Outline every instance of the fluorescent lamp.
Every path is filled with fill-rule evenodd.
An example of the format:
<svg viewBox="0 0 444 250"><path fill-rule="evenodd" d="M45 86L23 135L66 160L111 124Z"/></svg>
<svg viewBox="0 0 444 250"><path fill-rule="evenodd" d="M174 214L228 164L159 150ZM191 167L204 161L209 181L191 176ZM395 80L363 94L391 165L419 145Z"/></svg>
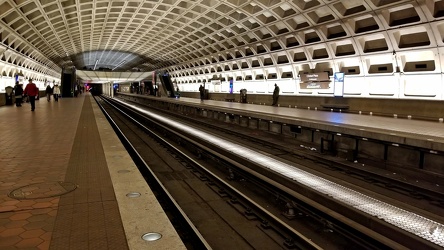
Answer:
<svg viewBox="0 0 444 250"><path fill-rule="evenodd" d="M98 64L98 58L95 63L93 71L94 70L96 70L97 62Z"/></svg>
<svg viewBox="0 0 444 250"><path fill-rule="evenodd" d="M126 62L125 60L119 63L119 64L115 66L116 67L111 70L114 70Z"/></svg>

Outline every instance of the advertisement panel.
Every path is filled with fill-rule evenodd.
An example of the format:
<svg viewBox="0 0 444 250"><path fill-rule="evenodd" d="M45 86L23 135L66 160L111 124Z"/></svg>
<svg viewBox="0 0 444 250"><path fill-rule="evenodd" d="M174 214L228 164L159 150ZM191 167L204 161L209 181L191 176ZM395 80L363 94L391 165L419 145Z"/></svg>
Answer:
<svg viewBox="0 0 444 250"><path fill-rule="evenodd" d="M342 97L344 92L344 73L342 72L337 72L335 73L334 74L334 96Z"/></svg>

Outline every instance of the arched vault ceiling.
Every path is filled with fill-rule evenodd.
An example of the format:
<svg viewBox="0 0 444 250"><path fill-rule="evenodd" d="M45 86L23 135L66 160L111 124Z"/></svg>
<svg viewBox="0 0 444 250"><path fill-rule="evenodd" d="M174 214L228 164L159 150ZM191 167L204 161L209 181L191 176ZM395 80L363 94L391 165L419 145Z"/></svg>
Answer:
<svg viewBox="0 0 444 250"><path fill-rule="evenodd" d="M0 0L0 37L2 44L10 47L50 67L52 63L59 67L74 66L79 69L92 68L98 63L97 67L112 68L117 67L124 70L136 69L146 71L177 65L221 54L223 59L228 60L226 52L230 51L235 59L263 53L260 43L265 48L265 52L276 50L286 51L290 48L305 48L316 45L310 49L315 50L319 47L326 47L325 53L339 55L354 51L358 54L366 50L371 52L381 47L380 43L387 43L387 49L391 50L395 40L404 34L421 34L428 31L430 22L442 19L444 8L443 1L429 0L408 1L404 0L350 0L344 1L322 0L150 0L38 0ZM410 26L414 27L419 25L419 30L405 29L404 33L396 35L388 31ZM436 38L429 37L433 45L442 40L442 34L438 34ZM334 46L325 46L329 43L343 39ZM424 45L424 38L420 36L419 46ZM407 46L413 44L406 41Z"/></svg>

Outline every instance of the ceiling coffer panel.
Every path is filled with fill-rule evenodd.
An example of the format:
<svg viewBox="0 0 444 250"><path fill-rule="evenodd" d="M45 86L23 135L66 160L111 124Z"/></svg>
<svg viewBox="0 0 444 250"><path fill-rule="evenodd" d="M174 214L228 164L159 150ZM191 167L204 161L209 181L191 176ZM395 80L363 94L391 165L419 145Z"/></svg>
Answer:
<svg viewBox="0 0 444 250"><path fill-rule="evenodd" d="M93 70L149 71L162 68L166 65L179 66L190 65L190 61L201 61L203 65L225 62L234 65L238 62L256 62L246 65L258 67L260 61L251 59L266 55L270 58L277 58L273 63L281 64L286 57L274 55L288 54L287 62L296 63L319 59L329 59L334 57L355 56L370 53L391 53L396 50L442 45L441 35L432 35L429 25L441 31L444 15L444 1L380 0L358 0L338 1L316 0L253 0L249 1L233 0L220 1L212 0L149 0L128 1L124 0L102 1L71 0L0 1L0 36L3 47L8 47L54 70L73 66L82 70ZM332 51L326 49L328 44L332 46ZM205 57L214 60L201 60Z"/></svg>

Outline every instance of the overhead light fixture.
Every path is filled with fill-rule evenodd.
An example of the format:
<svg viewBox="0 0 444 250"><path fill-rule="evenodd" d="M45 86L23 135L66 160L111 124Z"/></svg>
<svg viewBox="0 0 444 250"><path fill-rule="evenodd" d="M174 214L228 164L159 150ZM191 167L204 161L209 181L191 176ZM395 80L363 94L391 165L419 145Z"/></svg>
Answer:
<svg viewBox="0 0 444 250"><path fill-rule="evenodd" d="M95 63L93 71L94 70L96 70L96 67L98 63L98 58Z"/></svg>
<svg viewBox="0 0 444 250"><path fill-rule="evenodd" d="M121 62L112 69L113 70L114 70L119 67L127 61L124 60Z"/></svg>

